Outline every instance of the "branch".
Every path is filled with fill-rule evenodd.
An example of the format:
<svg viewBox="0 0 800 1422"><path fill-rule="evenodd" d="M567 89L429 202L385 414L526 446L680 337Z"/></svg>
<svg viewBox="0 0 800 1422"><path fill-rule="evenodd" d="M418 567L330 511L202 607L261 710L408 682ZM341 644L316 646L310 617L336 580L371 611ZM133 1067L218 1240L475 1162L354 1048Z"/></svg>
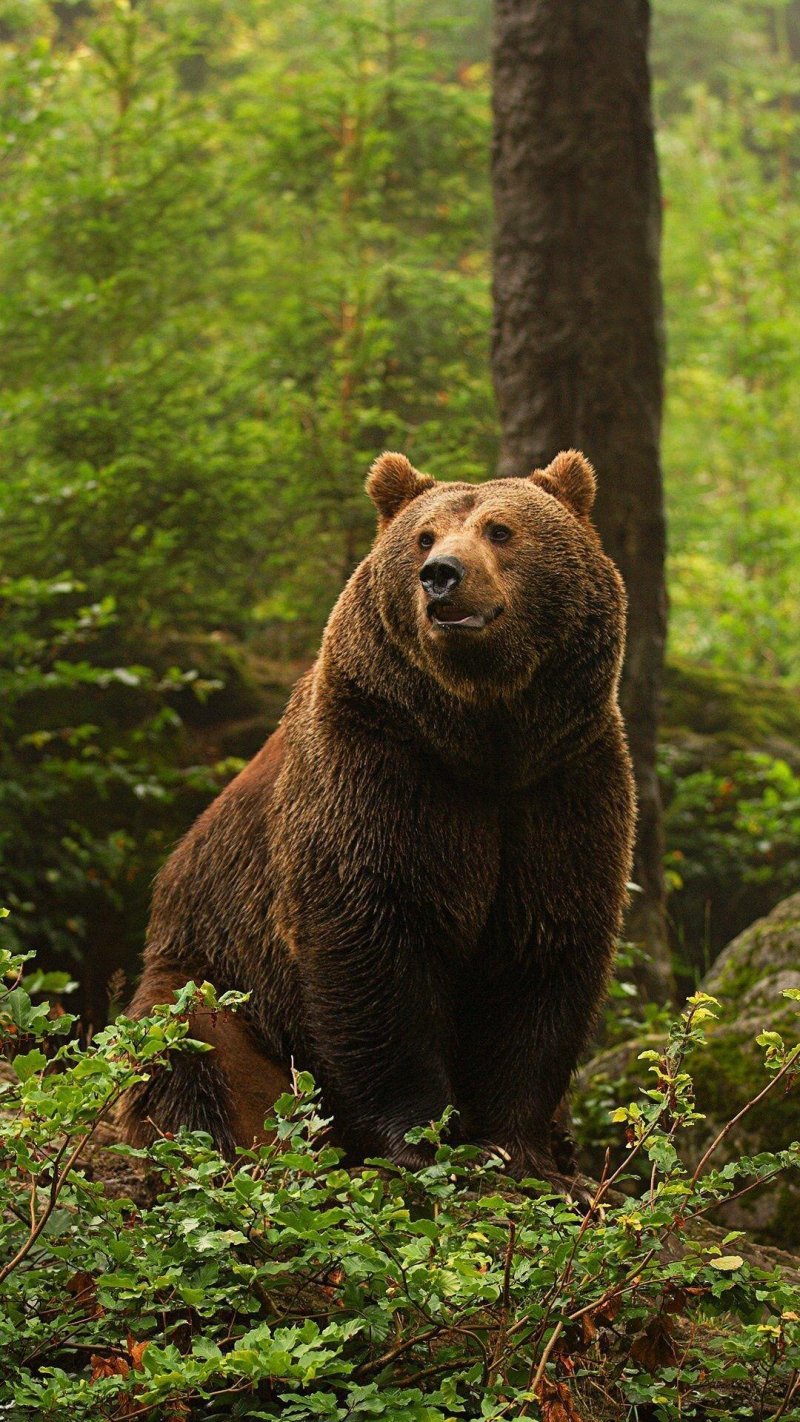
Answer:
<svg viewBox="0 0 800 1422"><path fill-rule="evenodd" d="M789 1056L779 1071L771 1078L760 1092L743 1106L739 1112L729 1121L724 1125L701 1158L695 1170L691 1180L691 1188L695 1187L704 1168L710 1158L719 1146L743 1117L766 1096L797 1062L800 1057L800 1044Z"/></svg>
<svg viewBox="0 0 800 1422"><path fill-rule="evenodd" d="M118 1098L121 1092L116 1090L103 1105L89 1128L79 1140L59 1174L58 1165L67 1147L67 1141L60 1149L53 1164L53 1174L48 1201L42 1213L33 1225L27 1238L16 1254L0 1271L0 1286L16 1268L26 1258L51 1216L70 1172L99 1124L103 1114Z"/></svg>

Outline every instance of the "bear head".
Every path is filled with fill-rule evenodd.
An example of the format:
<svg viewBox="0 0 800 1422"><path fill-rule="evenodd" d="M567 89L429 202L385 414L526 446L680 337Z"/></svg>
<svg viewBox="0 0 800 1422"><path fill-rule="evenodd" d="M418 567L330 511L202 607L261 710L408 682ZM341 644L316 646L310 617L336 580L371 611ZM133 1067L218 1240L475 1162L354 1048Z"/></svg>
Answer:
<svg viewBox="0 0 800 1422"><path fill-rule="evenodd" d="M624 594L618 572L603 552L589 518L597 486L593 469L583 455L570 449L526 478L505 478L480 484L442 483L414 469L404 454L384 453L372 466L365 486L378 511L378 534L370 559L379 612L386 633L406 657L461 700L480 701L512 697L522 691L554 649L572 657L610 651L618 671L624 638Z"/></svg>

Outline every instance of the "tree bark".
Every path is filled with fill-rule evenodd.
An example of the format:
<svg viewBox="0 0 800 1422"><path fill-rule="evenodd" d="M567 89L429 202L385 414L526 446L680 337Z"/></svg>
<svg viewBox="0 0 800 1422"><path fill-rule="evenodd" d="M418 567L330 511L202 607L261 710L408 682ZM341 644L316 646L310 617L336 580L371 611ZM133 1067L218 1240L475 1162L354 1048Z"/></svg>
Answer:
<svg viewBox="0 0 800 1422"><path fill-rule="evenodd" d="M659 452L663 365L662 307L659 276L660 196L647 59L649 5L642 0L495 0L493 181L495 203L493 373L502 426L500 475L524 476L566 446L581 448L597 468L599 487L596 515L604 545L624 575L629 597L628 646L621 691L640 799L635 879L642 891L635 895L627 934L645 947L647 957L639 978L649 995L663 1001L673 987L665 924L660 800L655 765L658 707L666 624L664 571L665 527Z"/></svg>

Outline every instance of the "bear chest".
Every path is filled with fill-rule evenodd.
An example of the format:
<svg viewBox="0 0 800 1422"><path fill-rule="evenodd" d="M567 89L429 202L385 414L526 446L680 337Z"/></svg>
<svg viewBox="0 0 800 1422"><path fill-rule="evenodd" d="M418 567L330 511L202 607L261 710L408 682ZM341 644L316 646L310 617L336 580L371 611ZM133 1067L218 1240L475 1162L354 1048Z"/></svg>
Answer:
<svg viewBox="0 0 800 1422"><path fill-rule="evenodd" d="M536 920L548 898L547 886L537 865L535 830L527 805L515 797L503 803L475 795L474 791L453 791L452 786L428 787L419 798L417 815L410 815L408 826L414 871L409 900L418 906L420 924L434 945L446 946L460 956L488 953L494 958L524 951L535 935Z"/></svg>

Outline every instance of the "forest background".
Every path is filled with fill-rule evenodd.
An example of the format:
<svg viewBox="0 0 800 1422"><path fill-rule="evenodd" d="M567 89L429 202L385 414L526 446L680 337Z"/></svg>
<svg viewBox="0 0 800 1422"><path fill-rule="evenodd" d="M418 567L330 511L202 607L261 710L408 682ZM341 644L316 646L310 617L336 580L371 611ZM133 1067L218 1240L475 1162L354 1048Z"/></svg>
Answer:
<svg viewBox="0 0 800 1422"><path fill-rule="evenodd" d="M208 984L134 1024L121 1011L138 968L153 876L177 838L276 725L293 681L313 657L327 613L374 532L363 476L378 451L396 447L441 479L492 476L501 446L491 375L490 0L60 0L0 0L0 1406L13 1422L226 1419L554 1422L800 1422L800 1145L796 1142L800 973L800 491L794 446L800 426L800 197L800 0L654 0L651 51L663 195L667 378L664 442L671 612L659 755L675 1002L667 1007L640 994L643 945L623 944L596 1055L583 1067L572 1104L582 1167L596 1178L588 1214L446 1137L446 1121L419 1128L438 1149L429 1169L341 1168L302 1072L263 1144L224 1161L202 1135L159 1138L148 1153L108 1145L119 1095L186 1043L188 1011L228 1011ZM613 11L616 24L648 9L634 0Z"/></svg>
<svg viewBox="0 0 800 1422"><path fill-rule="evenodd" d="M489 3L345 0L334 6L185 0L156 4L9 2L2 6L0 357L0 599L0 876L11 915L0 928L10 948L36 948L43 963L76 971L89 1017L101 1023L137 966L152 876L178 834L260 743L315 648L327 613L373 533L362 477L378 450L397 447L437 477L479 479L492 475L500 445L490 374ZM800 877L798 728L800 509L795 443L800 421L800 309L795 297L800 221L800 5L779 0L656 0L652 54L663 192L668 371L663 453L669 526L670 639L662 762L672 943L680 989L689 991L726 939L795 888Z"/></svg>

